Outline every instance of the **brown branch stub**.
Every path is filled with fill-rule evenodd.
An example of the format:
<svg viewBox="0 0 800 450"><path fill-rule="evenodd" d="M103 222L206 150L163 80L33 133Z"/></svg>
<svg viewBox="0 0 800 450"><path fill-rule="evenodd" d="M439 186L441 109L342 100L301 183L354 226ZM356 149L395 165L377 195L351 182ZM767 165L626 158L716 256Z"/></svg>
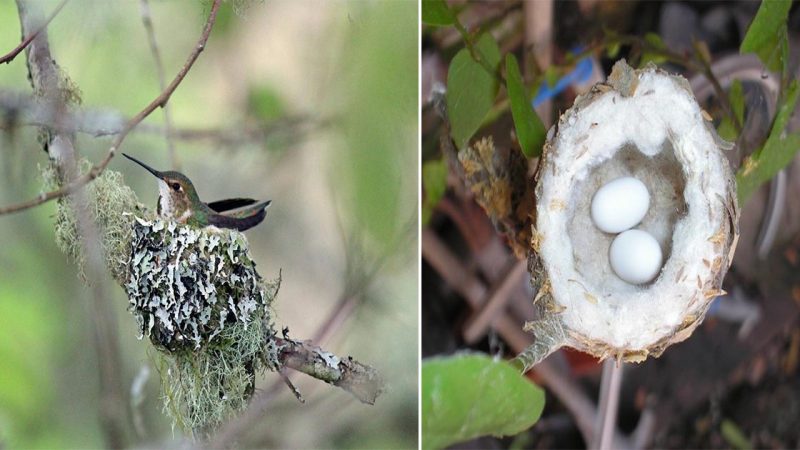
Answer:
<svg viewBox="0 0 800 450"><path fill-rule="evenodd" d="M362 364L350 357L341 358L316 346L307 341L275 338L276 344L280 349L279 358L284 366L296 370L345 390L364 403L372 405L380 394L385 390L385 384L376 369Z"/></svg>
<svg viewBox="0 0 800 450"><path fill-rule="evenodd" d="M0 208L0 215L22 211L42 204L50 200L68 195L77 189L91 182L104 171L130 131L140 123L156 109L165 105L178 86L184 79L204 48L209 37L217 16L222 0L214 0L207 20L200 38L181 69L165 90L142 110L125 124L120 132L116 137L103 160L99 164L95 165L85 174L77 178L60 189L41 194L33 199L20 203Z"/></svg>
<svg viewBox="0 0 800 450"><path fill-rule="evenodd" d="M18 54L22 52L50 23L60 12L69 0L62 0L61 2L44 22L44 23L22 40L20 44L8 53L0 57L0 64L9 63L15 59Z"/></svg>

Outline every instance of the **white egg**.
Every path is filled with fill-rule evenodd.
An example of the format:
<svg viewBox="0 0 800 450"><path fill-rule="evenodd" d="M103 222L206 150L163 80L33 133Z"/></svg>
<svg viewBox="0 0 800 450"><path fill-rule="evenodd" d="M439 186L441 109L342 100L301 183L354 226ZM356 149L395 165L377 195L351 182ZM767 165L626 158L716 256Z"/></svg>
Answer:
<svg viewBox="0 0 800 450"><path fill-rule="evenodd" d="M609 182L598 189L592 200L591 209L591 217L597 227L601 230L608 233L618 233L629 229L639 224L646 214L650 203L650 196L646 186L638 179L631 177L622 177Z"/></svg>
<svg viewBox="0 0 800 450"><path fill-rule="evenodd" d="M659 244L654 237L645 231L634 229L619 234L611 243L609 254L610 265L619 278L631 284L642 284L652 281L661 270L662 262L662 251Z"/></svg>

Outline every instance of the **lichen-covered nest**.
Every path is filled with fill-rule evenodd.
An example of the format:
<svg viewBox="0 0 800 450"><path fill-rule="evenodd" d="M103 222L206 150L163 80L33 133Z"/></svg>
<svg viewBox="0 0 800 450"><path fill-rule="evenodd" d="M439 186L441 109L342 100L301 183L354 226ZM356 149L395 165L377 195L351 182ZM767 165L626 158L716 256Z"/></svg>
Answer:
<svg viewBox="0 0 800 450"><path fill-rule="evenodd" d="M160 219L148 220L137 217L134 222L128 276L125 287L130 300L130 308L137 319L142 335L148 336L155 345L172 351L188 347L197 349L209 342L227 327L237 323L245 325L268 314L270 300L261 284L261 278L255 269L255 264L249 256L245 236L234 230L207 228L199 229Z"/></svg>
<svg viewBox="0 0 800 450"><path fill-rule="evenodd" d="M658 356L667 346L686 338L702 320L711 300L721 292L722 279L730 264L738 235L738 212L734 177L722 152L724 146L711 125L709 116L699 107L684 78L650 67L635 71L620 60L606 83L597 84L590 92L577 98L573 107L561 116L555 133L551 130L536 176L536 209L529 266L538 292L535 301L543 313L543 320L528 327L546 340L555 337L562 343L602 357L612 356L638 362L650 355ZM665 263L656 279L644 285L629 284L616 277L608 262L609 247L615 235L604 233L594 226L589 211L593 193L607 182L623 176L633 176L645 183L652 198L650 209L638 227L654 236L661 246Z"/></svg>
<svg viewBox="0 0 800 450"><path fill-rule="evenodd" d="M129 296L129 308L138 321L142 338L146 335L160 352L155 356L162 382L165 410L180 428L197 433L205 433L244 408L253 392L256 374L264 369L275 370L279 368L278 350L272 338L275 333L271 305L279 290L280 279L266 283L257 272L255 262L249 257L247 238L238 231L213 227L197 228L158 218L152 219L134 217L132 223L128 276L124 286Z"/></svg>

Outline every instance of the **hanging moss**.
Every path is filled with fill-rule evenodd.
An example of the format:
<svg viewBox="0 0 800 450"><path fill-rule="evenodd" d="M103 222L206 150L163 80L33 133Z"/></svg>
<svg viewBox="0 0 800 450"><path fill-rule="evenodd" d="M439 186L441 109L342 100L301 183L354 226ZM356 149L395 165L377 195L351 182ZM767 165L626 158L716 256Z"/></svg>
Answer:
<svg viewBox="0 0 800 450"><path fill-rule="evenodd" d="M250 324L236 323L226 328L206 347L199 351L188 350L171 353L157 351L154 360L161 378L165 413L173 420L173 425L187 431L201 434L213 429L233 415L245 409L253 392L256 374L266 369L274 370L277 365L277 352L273 345L265 347L265 342L271 342L269 336L273 331L266 321L258 320Z"/></svg>
<svg viewBox="0 0 800 450"><path fill-rule="evenodd" d="M99 177L85 187L90 217L95 223L106 264L114 279L121 283L126 279L132 229L131 225L132 217L125 214L143 211L133 190L123 183L122 173L106 169ZM86 278L85 272L86 257L77 224L73 199L69 196L58 199L55 220L55 241L59 248L76 262L80 276L85 282ZM52 162L41 170L45 190L54 190L60 187L59 176ZM79 164L81 174L88 172L92 165L84 158Z"/></svg>

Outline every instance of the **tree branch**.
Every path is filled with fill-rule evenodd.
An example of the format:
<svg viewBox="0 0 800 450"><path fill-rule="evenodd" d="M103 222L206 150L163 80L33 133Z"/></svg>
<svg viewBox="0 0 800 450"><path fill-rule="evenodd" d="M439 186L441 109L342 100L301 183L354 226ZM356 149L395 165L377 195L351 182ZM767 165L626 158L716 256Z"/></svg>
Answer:
<svg viewBox="0 0 800 450"><path fill-rule="evenodd" d="M81 247L87 259L88 275L86 280L90 281L93 342L97 356L100 386L99 418L107 447L117 448L125 446L127 418L124 393L121 383L121 361L114 313L108 304L103 275L102 253L96 226L89 215L88 200L85 191L81 191L64 207L71 208L81 240ZM65 76L55 62L50 51L47 32L37 25L43 22L40 11L23 0L16 1L23 32L38 27L26 51L27 62L32 88L55 113L54 124L50 127L43 127L45 151L57 165L59 182L67 183L79 174L78 153L74 145L74 134L59 129L61 115L68 110L68 103L71 93L60 82Z"/></svg>
<svg viewBox="0 0 800 450"><path fill-rule="evenodd" d="M310 341L303 341L273 337L280 350L279 359L284 366L298 371L343 389L350 393L363 403L372 405L384 389L384 383L377 371L373 368L362 364L356 361L351 357L341 358L316 346L312 345Z"/></svg>
<svg viewBox="0 0 800 450"><path fill-rule="evenodd" d="M152 22L148 0L140 0L142 22L147 34L157 73L159 83L159 87L163 92L166 88L166 84L163 66ZM165 135L167 143L169 157L174 169L179 171L179 166L176 157L175 149L172 130L173 128L169 104L164 104L163 109L166 131Z"/></svg>
<svg viewBox="0 0 800 450"><path fill-rule="evenodd" d="M69 0L62 0L61 2L44 22L44 23L23 39L19 45L7 54L0 57L0 64L9 63L16 58L16 56L24 50L51 22L66 4Z"/></svg>
<svg viewBox="0 0 800 450"><path fill-rule="evenodd" d="M43 102L29 96L7 91L0 91L0 130L7 130L17 126L41 126L53 128L58 117L59 129L65 132L75 132L87 134L94 137L112 136L120 133L128 119L117 111L101 109L80 109L76 108L56 114L53 108ZM262 142L275 133L299 133L326 127L335 122L336 118L317 118L303 114L296 114L257 124L247 124L229 129L221 128L201 128L173 127L171 133L173 139L184 141L211 141L224 146L235 146L253 142ZM168 132L165 126L143 123L131 131L165 136Z"/></svg>
<svg viewBox="0 0 800 450"><path fill-rule="evenodd" d="M68 195L97 178L106 168L129 132L141 122L157 108L165 105L178 86L183 80L205 47L207 41L216 19L219 8L222 0L214 0L210 13L200 38L194 49L190 54L185 63L176 76L164 91L142 110L125 124L113 142L105 157L99 164L95 165L85 174L57 190L43 193L32 199L21 203L0 208L0 215L22 211L39 205L51 200Z"/></svg>
<svg viewBox="0 0 800 450"><path fill-rule="evenodd" d="M279 349L279 360L284 367L293 369L346 390L362 402L372 405L385 388L383 381L375 369L357 362L350 357L341 358L314 345L309 341L302 341L274 336L272 338ZM243 413L220 428L210 441L202 444L204 448L226 448L239 436L255 424L285 381L295 396L302 402L302 398L287 376L281 372L281 379L253 399L248 407ZM355 297L348 297L354 303ZM333 316L339 315L334 312ZM351 310L352 306L346 309Z"/></svg>

